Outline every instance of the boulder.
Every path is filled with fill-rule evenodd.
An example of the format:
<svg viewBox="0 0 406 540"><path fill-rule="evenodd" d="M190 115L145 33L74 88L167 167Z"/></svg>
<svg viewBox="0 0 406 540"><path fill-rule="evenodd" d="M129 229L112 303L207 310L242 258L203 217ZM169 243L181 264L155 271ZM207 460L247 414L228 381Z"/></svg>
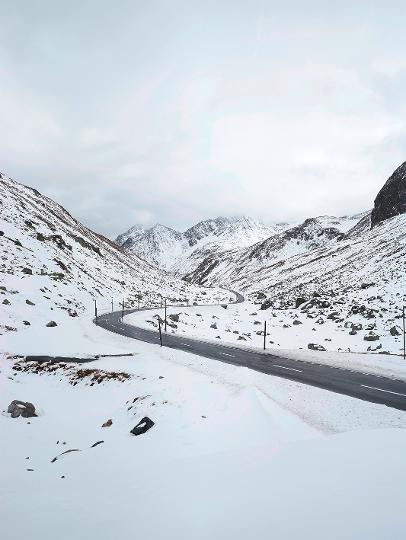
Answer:
<svg viewBox="0 0 406 540"><path fill-rule="evenodd" d="M390 334L393 336L398 336L402 334L402 330L397 326L393 326L390 330Z"/></svg>
<svg viewBox="0 0 406 540"><path fill-rule="evenodd" d="M167 317L170 317L168 318L175 322L179 322L179 314L171 314Z"/></svg>
<svg viewBox="0 0 406 540"><path fill-rule="evenodd" d="M141 419L141 421L129 432L132 434L136 436L137 436L144 433L150 429L154 426L154 422L148 417L145 417Z"/></svg>
<svg viewBox="0 0 406 540"><path fill-rule="evenodd" d="M25 402L18 400L13 400L8 407L7 412L10 413L12 418L16 418L20 416L25 418L36 417L37 415L35 411L35 408L33 404L29 402Z"/></svg>
<svg viewBox="0 0 406 540"><path fill-rule="evenodd" d="M261 305L260 308L261 310L265 310L269 308L272 304L270 300L269 299L265 300Z"/></svg>
<svg viewBox="0 0 406 540"><path fill-rule="evenodd" d="M26 267L22 269L22 271L24 274L31 275L33 274L32 269Z"/></svg>
<svg viewBox="0 0 406 540"><path fill-rule="evenodd" d="M380 338L380 336L371 331L369 333L364 336L364 340L367 341L378 341Z"/></svg>
<svg viewBox="0 0 406 540"><path fill-rule="evenodd" d="M54 321L49 321L46 325L46 327L56 327L57 325L58 324Z"/></svg>
<svg viewBox="0 0 406 540"><path fill-rule="evenodd" d="M112 419L108 419L107 421L103 423L101 427L103 428L108 427L110 427L111 426L113 422Z"/></svg>
<svg viewBox="0 0 406 540"><path fill-rule="evenodd" d="M293 322L293 325L299 325L303 324L299 319L295 319Z"/></svg>
<svg viewBox="0 0 406 540"><path fill-rule="evenodd" d="M306 299L302 297L298 297L296 300L295 307L297 308L301 306L302 304L306 302Z"/></svg>
<svg viewBox="0 0 406 540"><path fill-rule="evenodd" d="M325 347L324 347L321 345L316 344L312 343L309 343L308 345L308 349L318 351L326 351Z"/></svg>
<svg viewBox="0 0 406 540"><path fill-rule="evenodd" d="M371 217L371 228L392 217L401 214L406 213L406 161L401 165L400 165L390 177L379 192L375 199Z"/></svg>

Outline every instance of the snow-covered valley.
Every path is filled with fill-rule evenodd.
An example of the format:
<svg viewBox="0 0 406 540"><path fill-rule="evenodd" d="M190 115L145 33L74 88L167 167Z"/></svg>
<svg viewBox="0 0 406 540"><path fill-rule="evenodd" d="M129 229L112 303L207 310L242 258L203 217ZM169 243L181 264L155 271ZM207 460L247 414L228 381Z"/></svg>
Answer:
<svg viewBox="0 0 406 540"><path fill-rule="evenodd" d="M405 213L393 214L371 229L370 211L352 218L316 218L292 227L284 225L270 231L242 219L234 231L235 220L201 222L193 233L159 244L159 257L150 263L83 226L54 201L3 176L0 180L1 199L0 374L1 404L0 427L0 495L3 538L63 539L96 537L100 540L136 536L147 539L176 538L321 538L331 538L402 537L405 480L406 412L174 349L120 336L93 324L95 302L99 315L121 307L157 306L152 310L124 315L125 323L158 331L157 319L164 320L163 300L167 299L168 333L255 351L262 350L264 321L267 325L266 348L277 355L405 381L401 309L405 301ZM31 354L83 358L83 364L26 360ZM244 292L246 301L236 304L228 288ZM20 415L32 403L36 416ZM21 520L21 500L30 501ZM157 239L158 229L146 235Z"/></svg>

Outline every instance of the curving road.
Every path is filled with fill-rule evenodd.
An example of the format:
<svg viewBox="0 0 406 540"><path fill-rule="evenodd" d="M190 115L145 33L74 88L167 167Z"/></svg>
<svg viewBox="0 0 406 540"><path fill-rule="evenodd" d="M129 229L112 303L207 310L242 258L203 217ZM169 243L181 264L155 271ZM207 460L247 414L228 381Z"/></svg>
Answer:
<svg viewBox="0 0 406 540"><path fill-rule="evenodd" d="M186 351L204 357L239 366L244 366L257 371L295 381L367 401L384 405L406 411L406 382L398 380L302 361L289 359L259 351L257 352L227 345L210 343L163 332L163 345L169 348ZM159 335L158 331L144 329L122 322L121 311L100 315L97 320L98 325L109 331L131 338L154 344L159 344ZM233 290L236 295L236 303L244 302L244 297ZM136 309L124 310L124 315L139 311ZM142 308L145 310L158 308Z"/></svg>

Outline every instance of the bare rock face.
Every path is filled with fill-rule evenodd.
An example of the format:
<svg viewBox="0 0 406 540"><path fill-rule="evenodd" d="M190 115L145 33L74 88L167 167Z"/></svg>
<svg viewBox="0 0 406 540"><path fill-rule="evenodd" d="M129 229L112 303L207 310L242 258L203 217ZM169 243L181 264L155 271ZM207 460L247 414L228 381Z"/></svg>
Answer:
<svg viewBox="0 0 406 540"><path fill-rule="evenodd" d="M391 175L378 194L375 200L371 216L371 228L383 221L397 215L406 213L406 161Z"/></svg>
<svg viewBox="0 0 406 540"><path fill-rule="evenodd" d="M7 412L10 413L12 418L16 418L20 416L25 417L23 418L35 417L37 416L34 405L29 402L25 402L17 400L13 400L8 407Z"/></svg>

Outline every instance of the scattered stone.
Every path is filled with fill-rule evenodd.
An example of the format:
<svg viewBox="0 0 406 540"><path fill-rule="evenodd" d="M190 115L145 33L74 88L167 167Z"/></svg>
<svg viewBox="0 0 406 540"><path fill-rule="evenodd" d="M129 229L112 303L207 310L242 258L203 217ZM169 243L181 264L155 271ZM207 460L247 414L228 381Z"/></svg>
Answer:
<svg viewBox="0 0 406 540"><path fill-rule="evenodd" d="M148 417L145 417L141 419L141 421L129 432L132 434L136 436L143 434L153 427L155 423Z"/></svg>
<svg viewBox="0 0 406 540"><path fill-rule="evenodd" d="M318 351L326 351L326 350L324 346L312 343L309 343L308 345L308 349Z"/></svg>
<svg viewBox="0 0 406 540"><path fill-rule="evenodd" d="M30 322L25 320L23 322L24 325L29 326L30 324Z"/></svg>
<svg viewBox="0 0 406 540"><path fill-rule="evenodd" d="M390 334L393 336L398 336L402 334L402 330L397 326L393 326L390 330Z"/></svg>
<svg viewBox="0 0 406 540"><path fill-rule="evenodd" d="M179 322L179 314L170 314L168 317L174 322Z"/></svg>
<svg viewBox="0 0 406 540"><path fill-rule="evenodd" d="M2 304L6 305L10 305L10 301L8 299L4 299L2 303Z"/></svg>
<svg viewBox="0 0 406 540"><path fill-rule="evenodd" d="M210 328L214 329L218 329L217 326L217 325L215 322L211 324L210 327Z"/></svg>
<svg viewBox="0 0 406 540"><path fill-rule="evenodd" d="M239 337L238 335L238 340L248 341L246 339L246 338L240 335Z"/></svg>
<svg viewBox="0 0 406 540"><path fill-rule="evenodd" d="M300 306L306 302L306 299L302 297L298 297L296 300L296 301L295 305L296 309L300 307Z"/></svg>
<svg viewBox="0 0 406 540"><path fill-rule="evenodd" d="M49 321L46 325L46 327L56 327L57 325L58 324L54 321Z"/></svg>
<svg viewBox="0 0 406 540"><path fill-rule="evenodd" d="M113 422L112 419L110 419L108 420L102 424L101 428L102 426L102 428L109 427L111 426Z"/></svg>
<svg viewBox="0 0 406 540"><path fill-rule="evenodd" d="M28 299L26 299L26 304L31 306L35 306L35 303L34 303Z"/></svg>
<svg viewBox="0 0 406 540"><path fill-rule="evenodd" d="M34 405L29 402L25 402L17 400L13 400L8 407L7 412L10 413L12 418L16 418L20 416L25 417L23 418L35 417L37 416Z"/></svg>
<svg viewBox="0 0 406 540"><path fill-rule="evenodd" d="M380 336L371 331L369 333L364 336L364 340L367 341L376 341L380 340Z"/></svg>
<svg viewBox="0 0 406 540"><path fill-rule="evenodd" d="M33 274L32 269L28 268L23 268L22 271L24 274L31 275Z"/></svg>
<svg viewBox="0 0 406 540"><path fill-rule="evenodd" d="M299 325L303 324L299 319L295 319L293 322L293 325Z"/></svg>
<svg viewBox="0 0 406 540"><path fill-rule="evenodd" d="M265 300L261 305L260 308L261 310L265 310L269 308L270 306L271 308L272 303L270 299Z"/></svg>
<svg viewBox="0 0 406 540"><path fill-rule="evenodd" d="M356 335L358 332L354 329L352 329L349 333L349 335Z"/></svg>

